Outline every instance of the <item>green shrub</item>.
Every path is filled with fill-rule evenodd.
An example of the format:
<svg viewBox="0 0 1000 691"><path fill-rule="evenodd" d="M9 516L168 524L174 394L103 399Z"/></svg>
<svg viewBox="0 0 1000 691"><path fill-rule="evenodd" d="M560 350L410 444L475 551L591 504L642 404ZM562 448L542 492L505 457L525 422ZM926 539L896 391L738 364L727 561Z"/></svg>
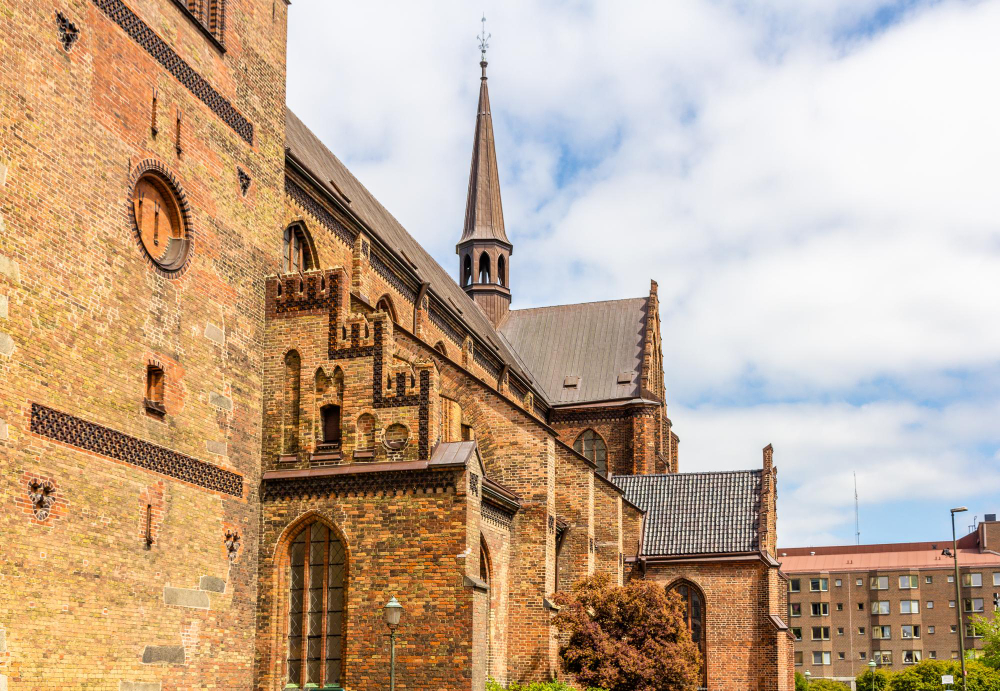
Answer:
<svg viewBox="0 0 1000 691"><path fill-rule="evenodd" d="M813 680L808 683L808 691L846 691L850 686L831 679L818 678Z"/></svg>
<svg viewBox="0 0 1000 691"><path fill-rule="evenodd" d="M523 685L513 684L505 688L495 681L491 679L486 683L486 691L576 691L564 682L557 681L545 682L537 682L522 686ZM601 689L590 687L585 691L605 691Z"/></svg>
<svg viewBox="0 0 1000 691"><path fill-rule="evenodd" d="M957 689L961 689L961 667L959 661L926 660L904 670L894 673L880 669L876 670L876 691L941 691L942 687L940 680L943 675L952 675L958 683L953 686ZM1000 672L978 661L968 660L966 664L968 685L968 691L1000 691ZM867 671L856 679L858 691L868 691L872 688L871 673Z"/></svg>
<svg viewBox="0 0 1000 691"><path fill-rule="evenodd" d="M796 671L794 675L795 691L807 691L807 681L805 677L800 672Z"/></svg>

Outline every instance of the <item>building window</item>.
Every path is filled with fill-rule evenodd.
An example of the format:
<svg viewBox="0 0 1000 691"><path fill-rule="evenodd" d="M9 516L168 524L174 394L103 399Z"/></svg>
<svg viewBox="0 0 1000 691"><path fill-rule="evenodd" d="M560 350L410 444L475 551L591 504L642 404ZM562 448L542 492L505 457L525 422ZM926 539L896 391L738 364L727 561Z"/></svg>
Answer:
<svg viewBox="0 0 1000 691"><path fill-rule="evenodd" d="M289 455L297 453L299 448L299 426L300 410L301 374L301 359L296 350L290 350L285 357L284 408L283 453Z"/></svg>
<svg viewBox="0 0 1000 691"><path fill-rule="evenodd" d="M928 654L928 659L936 660L937 656L936 651L929 651Z"/></svg>
<svg viewBox="0 0 1000 691"><path fill-rule="evenodd" d="M823 592L828 591L828 578L816 578L814 579L810 579L810 592Z"/></svg>
<svg viewBox="0 0 1000 691"><path fill-rule="evenodd" d="M388 295L384 295L376 302L376 311L381 311L388 314L393 323L398 323L395 309L390 297Z"/></svg>
<svg viewBox="0 0 1000 691"><path fill-rule="evenodd" d="M901 638L907 639L910 638L920 638L920 626L908 625L902 625L901 628Z"/></svg>
<svg viewBox="0 0 1000 691"><path fill-rule="evenodd" d="M915 614L919 613L919 601L915 600L902 600L900 603L900 614Z"/></svg>
<svg viewBox="0 0 1000 691"><path fill-rule="evenodd" d="M790 617L801 617L801 603L790 603L789 607L790 609Z"/></svg>
<svg viewBox="0 0 1000 691"><path fill-rule="evenodd" d="M307 271L315 268L311 246L311 242L307 232L303 226L298 223L287 228L284 233L283 246L283 260L282 269L284 273L295 273Z"/></svg>
<svg viewBox="0 0 1000 691"><path fill-rule="evenodd" d="M292 541L289 550L289 575L287 678L288 686L326 688L338 685L341 681L345 595L346 556L344 546L334 533L323 523L316 521L305 526Z"/></svg>
<svg viewBox="0 0 1000 691"><path fill-rule="evenodd" d="M947 582L949 583L953 583L954 581L954 576L952 575L948 575L947 578Z"/></svg>
<svg viewBox="0 0 1000 691"><path fill-rule="evenodd" d="M341 409L339 405L330 404L321 407L322 436L322 444L340 447L341 440Z"/></svg>
<svg viewBox="0 0 1000 691"><path fill-rule="evenodd" d="M185 0L180 4L185 4L191 15L217 40L221 42L223 38L224 20L224 10L225 0Z"/></svg>
<svg viewBox="0 0 1000 691"><path fill-rule="evenodd" d="M830 627L812 627L811 634L811 640L821 640L825 641L830 640Z"/></svg>
<svg viewBox="0 0 1000 691"><path fill-rule="evenodd" d="M497 279L500 286L506 287L506 264L505 259L503 255L498 257L497 264Z"/></svg>
<svg viewBox="0 0 1000 691"><path fill-rule="evenodd" d="M928 584L932 584L933 580L932 576L925 576L925 583Z"/></svg>
<svg viewBox="0 0 1000 691"><path fill-rule="evenodd" d="M844 608L843 603L837 603L836 608L837 611L843 611Z"/></svg>
<svg viewBox="0 0 1000 691"><path fill-rule="evenodd" d="M701 670L702 686L707 686L707 655L706 636L704 628L705 614L704 597L701 591L694 585L686 581L681 581L670 590L679 593L683 601L683 609L685 622L691 634L692 640L698 648L701 654L702 666Z"/></svg>
<svg viewBox="0 0 1000 691"><path fill-rule="evenodd" d="M815 665L831 665L831 653L827 651L813 651L812 656L814 666Z"/></svg>
<svg viewBox="0 0 1000 691"><path fill-rule="evenodd" d="M796 641L802 641L802 631L801 627L792 627L791 631L792 631L793 636Z"/></svg>
<svg viewBox="0 0 1000 691"><path fill-rule="evenodd" d="M803 651L795 651L794 658L794 662L795 666L803 666Z"/></svg>
<svg viewBox="0 0 1000 691"><path fill-rule="evenodd" d="M864 604L863 602L859 602L858 605L858 610L860 611L864 611Z"/></svg>
<svg viewBox="0 0 1000 691"><path fill-rule="evenodd" d="M921 651L906 651L904 650L902 654L902 662L904 665L911 664L915 664L921 662Z"/></svg>
<svg viewBox="0 0 1000 691"><path fill-rule="evenodd" d="M950 628L950 633L957 633L957 625L951 625Z"/></svg>
<svg viewBox="0 0 1000 691"><path fill-rule="evenodd" d="M992 575L993 585L996 586L1000 586L1000 572L994 572Z"/></svg>
<svg viewBox="0 0 1000 691"><path fill-rule="evenodd" d="M969 613L980 613L984 611L984 602L983 598L967 598L963 600L963 611Z"/></svg>
<svg viewBox="0 0 1000 691"><path fill-rule="evenodd" d="M857 578L856 581L856 586L861 587L863 584L863 579L861 578Z"/></svg>
<svg viewBox="0 0 1000 691"><path fill-rule="evenodd" d="M791 579L789 582L789 592L793 593L797 593L801 591L800 579Z"/></svg>
<svg viewBox="0 0 1000 691"><path fill-rule="evenodd" d="M812 616L829 616L829 603L821 602L817 603L811 603L811 612Z"/></svg>
<svg viewBox="0 0 1000 691"><path fill-rule="evenodd" d="M592 429L588 429L578 436L573 446L576 451L597 465L597 472L601 475L606 477L608 472L606 453L606 446L604 441L597 432Z"/></svg>
<svg viewBox="0 0 1000 691"><path fill-rule="evenodd" d="M959 656L958 651L951 651L951 659L959 659Z"/></svg>
<svg viewBox="0 0 1000 691"><path fill-rule="evenodd" d="M892 666L892 656L891 651L874 651L872 654L872 658L878 665Z"/></svg>
<svg viewBox="0 0 1000 691"><path fill-rule="evenodd" d="M872 638L875 639L891 639L891 626L874 626Z"/></svg>
<svg viewBox="0 0 1000 691"><path fill-rule="evenodd" d="M842 627L838 627L837 631L837 635L840 636L844 635L844 628Z"/></svg>
<svg viewBox="0 0 1000 691"><path fill-rule="evenodd" d="M842 585L842 580L840 579L835 579L835 587L841 587Z"/></svg>
<svg viewBox="0 0 1000 691"><path fill-rule="evenodd" d="M877 576L870 578L870 589L875 590L888 590L889 586L889 580L888 576Z"/></svg>
<svg viewBox="0 0 1000 691"><path fill-rule="evenodd" d="M165 378L163 369L155 365L148 365L146 373L146 383L144 404L147 414L158 419L162 419L165 414L164 397Z"/></svg>
<svg viewBox="0 0 1000 691"><path fill-rule="evenodd" d="M447 352L447 347L443 341L439 341L434 345L434 349L443 355L447 357L448 353Z"/></svg>
<svg viewBox="0 0 1000 691"><path fill-rule="evenodd" d="M865 633L865 628L864 626L860 626L859 628L858 626L858 634L860 635L864 635Z"/></svg>
<svg viewBox="0 0 1000 691"><path fill-rule="evenodd" d="M934 601L927 601L926 604L926 608L929 609L933 609L934 607Z"/></svg>
<svg viewBox="0 0 1000 691"><path fill-rule="evenodd" d="M491 279L490 260L489 255L484 251L479 258L479 283L483 284L487 284L491 283Z"/></svg>
<svg viewBox="0 0 1000 691"><path fill-rule="evenodd" d="M838 655L838 660L842 660L841 661L845 660L845 653L843 652L839 652Z"/></svg>
<svg viewBox="0 0 1000 691"><path fill-rule="evenodd" d="M867 658L867 655L865 651L861 651L860 653L859 651L859 659L864 660Z"/></svg>
<svg viewBox="0 0 1000 691"><path fill-rule="evenodd" d="M935 632L935 626L931 625L932 626L928 626L927 629L928 634L934 634Z"/></svg>
<svg viewBox="0 0 1000 691"><path fill-rule="evenodd" d="M982 587L982 573L967 573L962 575L962 585L966 587Z"/></svg>
<svg viewBox="0 0 1000 691"><path fill-rule="evenodd" d="M872 601L872 615L888 615L890 612L890 601Z"/></svg>
<svg viewBox="0 0 1000 691"><path fill-rule="evenodd" d="M467 286L471 284L473 275L472 266L472 260L470 255L465 255L463 262L463 286Z"/></svg>
<svg viewBox="0 0 1000 691"><path fill-rule="evenodd" d="M914 589L918 587L918 575L904 575L899 577L899 589Z"/></svg>
<svg viewBox="0 0 1000 691"><path fill-rule="evenodd" d="M949 608L954 608L955 606L955 600L949 600Z"/></svg>

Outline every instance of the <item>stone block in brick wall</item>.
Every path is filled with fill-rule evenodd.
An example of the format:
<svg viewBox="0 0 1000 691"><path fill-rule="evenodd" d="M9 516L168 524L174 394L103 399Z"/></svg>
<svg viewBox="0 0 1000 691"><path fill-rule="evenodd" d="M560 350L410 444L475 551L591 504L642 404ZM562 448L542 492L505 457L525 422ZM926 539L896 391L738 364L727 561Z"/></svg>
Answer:
<svg viewBox="0 0 1000 691"><path fill-rule="evenodd" d="M6 638L6 633L4 629L0 629L0 653L3 653L7 651Z"/></svg>
<svg viewBox="0 0 1000 691"><path fill-rule="evenodd" d="M228 397L216 392L210 392L210 404L227 412L232 412L233 408L232 400Z"/></svg>
<svg viewBox="0 0 1000 691"><path fill-rule="evenodd" d="M4 187L6 183L7 173L8 167L4 164L0 162L0 188Z"/></svg>
<svg viewBox="0 0 1000 691"><path fill-rule="evenodd" d="M223 593L226 588L226 580L214 576L204 575L200 577L199 588L204 591Z"/></svg>
<svg viewBox="0 0 1000 691"><path fill-rule="evenodd" d="M206 338L220 345L225 345L225 334L223 330L217 326L211 323L207 323L205 329L204 334Z"/></svg>
<svg viewBox="0 0 1000 691"><path fill-rule="evenodd" d="M228 444L222 441L208 440L206 443L206 448L209 453L224 456L228 456Z"/></svg>
<svg viewBox="0 0 1000 691"><path fill-rule="evenodd" d="M4 419L0 418L0 440L4 440L8 439L8 425ZM1 631L0 635L2 635Z"/></svg>
<svg viewBox="0 0 1000 691"><path fill-rule="evenodd" d="M3 255L0 255L0 275L6 276L8 279L16 284L20 283L20 268L18 262ZM0 230L3 230L3 223L2 216L0 216Z"/></svg>
<svg viewBox="0 0 1000 691"><path fill-rule="evenodd" d="M162 682L142 682L120 681L119 686L119 691L161 691L162 687Z"/></svg>
<svg viewBox="0 0 1000 691"><path fill-rule="evenodd" d="M143 664L165 663L172 664L184 664L185 660L185 651L183 646L153 646L147 645L144 649L142 659Z"/></svg>
<svg viewBox="0 0 1000 691"><path fill-rule="evenodd" d="M11 356L15 348L15 344L14 341L9 334L0 331L0 355Z"/></svg>
<svg viewBox="0 0 1000 691"><path fill-rule="evenodd" d="M200 590L171 587L164 587L164 600L165 604L191 608L206 609L210 608L210 601L207 592Z"/></svg>
<svg viewBox="0 0 1000 691"><path fill-rule="evenodd" d="M0 318L5 319L9 318L9 306L8 308L9 301L7 295L0 295Z"/></svg>

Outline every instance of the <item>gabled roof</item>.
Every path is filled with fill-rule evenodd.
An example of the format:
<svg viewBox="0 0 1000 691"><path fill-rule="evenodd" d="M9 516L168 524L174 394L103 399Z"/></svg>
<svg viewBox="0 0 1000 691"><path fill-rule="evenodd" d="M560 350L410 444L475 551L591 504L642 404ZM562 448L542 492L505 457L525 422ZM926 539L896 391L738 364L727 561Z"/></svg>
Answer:
<svg viewBox="0 0 1000 691"><path fill-rule="evenodd" d="M762 470L673 474L613 476L613 480L624 492L625 498L646 512L643 533L643 556L664 556L736 553L751 553L759 551L759 521L762 479Z"/></svg>
<svg viewBox="0 0 1000 691"><path fill-rule="evenodd" d="M481 63L482 73L468 191L464 227L459 244L472 240L498 241L510 245L505 232L494 138L487 83L486 70L487 62Z"/></svg>
<svg viewBox="0 0 1000 691"><path fill-rule="evenodd" d="M347 208L369 227L391 252L403 253L420 279L430 284L430 290L445 302L456 306L464 324L504 362L516 372L523 372L522 367L503 339L499 338L488 317L457 283L431 256L323 143L290 109L286 109L286 146L294 159L303 165L323 189L334 198L348 198Z"/></svg>
<svg viewBox="0 0 1000 691"><path fill-rule="evenodd" d="M511 310L499 331L532 373L552 405L573 404L615 399L639 398L640 394L640 380L647 316L648 297L517 310ZM575 381L576 386L564 386Z"/></svg>

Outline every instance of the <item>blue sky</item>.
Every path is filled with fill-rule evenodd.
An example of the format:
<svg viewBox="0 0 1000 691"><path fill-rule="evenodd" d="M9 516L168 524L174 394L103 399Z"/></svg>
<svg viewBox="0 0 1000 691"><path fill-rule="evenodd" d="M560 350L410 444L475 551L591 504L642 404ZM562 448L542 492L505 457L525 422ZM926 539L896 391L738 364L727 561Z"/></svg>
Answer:
<svg viewBox="0 0 1000 691"><path fill-rule="evenodd" d="M779 541L783 546L847 543L854 541L853 473L857 473L863 543L945 538L950 530L948 507L965 503L973 516L1000 511L1000 99L994 68L1000 63L1000 2L882 2L875 0L673 0L669 3L635 2L336 3L298 0L289 9L288 103L448 270L456 269L479 82L477 36L482 10L488 17L490 86L507 231L515 247L510 269L515 308L644 295L653 277L660 285L669 412L681 439L681 471L759 467L761 447L773 442L779 471Z"/></svg>

